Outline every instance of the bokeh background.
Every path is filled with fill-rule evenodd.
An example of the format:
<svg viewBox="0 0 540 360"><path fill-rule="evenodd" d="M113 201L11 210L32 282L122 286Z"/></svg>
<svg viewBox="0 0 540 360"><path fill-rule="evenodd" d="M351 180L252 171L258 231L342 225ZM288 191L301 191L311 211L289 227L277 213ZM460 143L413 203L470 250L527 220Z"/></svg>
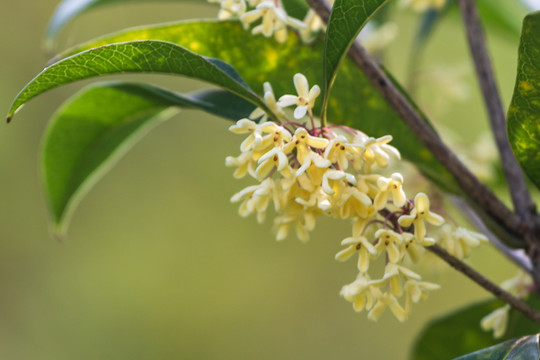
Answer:
<svg viewBox="0 0 540 360"><path fill-rule="evenodd" d="M269 222L259 227L254 218L242 219L237 214L237 205L228 203L230 196L248 183L232 180L232 171L224 166L225 155L237 155L240 139L227 132L228 121L187 110L151 132L93 189L75 213L66 241L59 243L48 232L48 216L41 186L39 165L41 138L48 119L63 101L88 81L56 89L31 101L9 125L0 125L0 359L26 360L209 359L406 359L415 338L430 319L451 312L473 301L490 298L488 294L444 265L421 269L427 280L442 283L442 289L433 293L427 301L414 307L409 320L402 325L389 312L375 324L367 319L365 313L356 314L338 294L341 286L355 279L355 261L341 264L332 259L350 230L348 223L324 219L320 220L310 242L305 245L292 237L281 243L275 242ZM418 100L440 124L450 127L462 142L473 144L487 125L458 17L449 16L436 31L422 63L429 70L441 65L459 68L468 93L463 100L452 100L437 81L421 80ZM6 113L15 94L44 67L50 56L42 51L41 42L49 18L58 0L3 1L1 8L0 108ZM59 38L59 48L130 26L199 17L214 17L218 10L202 0L188 4L164 4L115 6L90 12L68 26ZM491 33L488 39L506 106L510 99L516 69L517 37ZM418 19L414 13L405 11L396 20L401 30L387 54L388 65L400 79L405 79L406 53ZM496 282L514 276L515 268L487 245L475 251L470 262ZM144 80L181 91L192 91L202 84L181 78L138 76L129 79Z"/></svg>

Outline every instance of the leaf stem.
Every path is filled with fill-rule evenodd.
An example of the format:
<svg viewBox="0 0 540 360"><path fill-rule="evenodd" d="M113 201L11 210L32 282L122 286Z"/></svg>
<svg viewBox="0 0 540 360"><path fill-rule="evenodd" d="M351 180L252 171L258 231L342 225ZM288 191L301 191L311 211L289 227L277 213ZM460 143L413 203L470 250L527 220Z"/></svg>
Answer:
<svg viewBox="0 0 540 360"><path fill-rule="evenodd" d="M527 228L520 219L497 198L490 190L475 177L457 157L442 141L436 133L393 83L377 63L356 40L349 50L349 56L366 77L400 116L409 127L434 155L437 160L443 164L452 175L462 190L494 219L511 233L518 235L523 235ZM330 8L325 0L306 0L326 24L329 20Z"/></svg>
<svg viewBox="0 0 540 360"><path fill-rule="evenodd" d="M439 245L436 244L425 248L427 249L435 254L450 265L452 267L463 274L482 287L530 319L540 324L540 313L521 300L506 291L479 273L471 267L448 253L448 252Z"/></svg>
<svg viewBox="0 0 540 360"><path fill-rule="evenodd" d="M472 57L488 114L493 134L500 154L501 162L510 191L515 211L523 221L528 221L534 208L534 204L528 190L523 173L510 147L506 129L506 117L498 90L481 23L474 0L457 0L464 24L469 47Z"/></svg>

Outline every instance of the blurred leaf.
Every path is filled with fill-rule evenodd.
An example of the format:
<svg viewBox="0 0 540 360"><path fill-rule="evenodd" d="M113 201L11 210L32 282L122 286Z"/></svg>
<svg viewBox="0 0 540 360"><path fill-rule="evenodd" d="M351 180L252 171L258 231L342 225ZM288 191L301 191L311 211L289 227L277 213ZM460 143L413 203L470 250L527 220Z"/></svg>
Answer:
<svg viewBox="0 0 540 360"><path fill-rule="evenodd" d="M528 336L511 340L479 351L456 358L455 360L483 360L487 359L502 360L538 360L540 356L538 335Z"/></svg>
<svg viewBox="0 0 540 360"><path fill-rule="evenodd" d="M307 0L282 0L283 5L288 15L294 18L298 19L303 20L307 13L310 8L306 1Z"/></svg>
<svg viewBox="0 0 540 360"><path fill-rule="evenodd" d="M252 35L249 31L245 31L238 21L187 21L162 25L130 29L91 41L60 54L57 60L91 48L103 46L107 44L142 39L163 39L180 45L201 54L222 59L239 70L250 87L262 90L262 83L270 80L276 96L294 92L292 79L294 74L300 71L309 79L310 83L322 83L323 52L324 46L322 38L308 46L302 43L295 33L291 33L285 43L279 44L272 39ZM347 59L341 67L328 106L328 117L332 123L341 124L360 129L371 136L378 137L389 134L394 136L392 144L397 147L405 158L415 165L429 178L447 191L459 194L459 189L452 177L410 130L359 70Z"/></svg>
<svg viewBox="0 0 540 360"><path fill-rule="evenodd" d="M520 34L522 20L526 13L526 9L521 2L513 0L475 0L482 20L490 30L498 31L516 37Z"/></svg>
<svg viewBox="0 0 540 360"><path fill-rule="evenodd" d="M150 85L131 83L99 83L85 88L67 101L55 114L47 130L44 141L42 167L45 193L52 213L55 231L59 236L65 232L71 214L79 202L86 193L122 155L126 153L136 142L154 126L177 113L180 108L197 108L214 114L232 119L245 118L253 109L253 105L233 94L220 90L203 91L185 95L173 93Z"/></svg>
<svg viewBox="0 0 540 360"><path fill-rule="evenodd" d="M518 58L518 69L515 88L508 114L507 131L513 151L525 172L536 186L540 189L540 35L540 12L535 12L525 18L523 28Z"/></svg>
<svg viewBox="0 0 540 360"><path fill-rule="evenodd" d="M64 26L73 19L89 10L103 6L122 3L131 3L154 2L151 0L63 0L56 8L47 27L45 39L45 48L51 50L56 37ZM159 1L175 2L190 1L188 0L161 0Z"/></svg>
<svg viewBox="0 0 540 360"><path fill-rule="evenodd" d="M16 97L8 115L8 121L19 108L30 99L50 89L79 80L110 74L129 73L162 73L174 75L183 75L212 83L243 97L271 113L265 104L243 81L238 74L231 66L220 60L203 57L176 44L168 42L151 40L112 44L85 51L60 61L46 68L28 84Z"/></svg>
<svg viewBox="0 0 540 360"><path fill-rule="evenodd" d="M510 310L509 319L506 334L500 339L494 339L492 333L484 331L479 327L481 319L504 304L499 301L490 300L467 307L428 323L416 341L412 350L411 359L416 360L450 359L495 345L506 340L539 332L540 326L513 309ZM540 306L540 299L532 297L526 302L537 310Z"/></svg>
<svg viewBox="0 0 540 360"><path fill-rule="evenodd" d="M361 30L369 20L375 13L387 0L336 0L332 8L332 11L327 26L325 48L324 54L323 83L322 118L326 118L326 110L329 99L329 95L337 74L340 65L347 54L349 49Z"/></svg>

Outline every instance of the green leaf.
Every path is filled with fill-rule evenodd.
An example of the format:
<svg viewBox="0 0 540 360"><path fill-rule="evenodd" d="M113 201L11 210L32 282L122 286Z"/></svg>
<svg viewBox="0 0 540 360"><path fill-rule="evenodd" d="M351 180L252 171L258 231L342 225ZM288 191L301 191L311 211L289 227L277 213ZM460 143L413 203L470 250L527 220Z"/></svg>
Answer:
<svg viewBox="0 0 540 360"><path fill-rule="evenodd" d="M492 333L484 331L479 327L481 319L504 304L499 301L490 300L467 307L428 323L416 341L411 354L410 358L416 360L450 359L495 345L502 341L539 332L540 326L527 318L515 310L511 309L506 334L500 339L494 339ZM533 308L539 308L540 300L534 297L527 301ZM500 359L495 357L492 359Z"/></svg>
<svg viewBox="0 0 540 360"><path fill-rule="evenodd" d="M144 40L106 45L101 47L85 51L60 61L46 68L23 89L15 99L8 115L8 121L19 108L30 99L50 89L79 80L110 74L129 73L162 73L176 75L182 75L203 80L222 87L250 101L272 114L265 104L243 81L233 68L221 60L205 58L174 43L152 40Z"/></svg>
<svg viewBox="0 0 540 360"><path fill-rule="evenodd" d="M326 118L326 110L329 99L330 90L336 77L339 66L347 54L349 49L363 27L375 13L387 0L336 0L333 6L327 28L324 56L324 64L323 73L324 79L323 83L322 118Z"/></svg>
<svg viewBox="0 0 540 360"><path fill-rule="evenodd" d="M456 358L455 360L484 360L488 359L501 360L537 360L540 358L539 343L539 339L538 334L535 335L527 336L520 338L507 341L479 351Z"/></svg>
<svg viewBox="0 0 540 360"><path fill-rule="evenodd" d="M288 16L298 19L303 20L306 15L308 11L310 8L306 1L307 0L282 0L283 5L286 11Z"/></svg>
<svg viewBox="0 0 540 360"><path fill-rule="evenodd" d="M540 36L540 12L536 12L527 16L524 21L518 56L518 67L516 83L508 114L507 128L509 140L515 155L525 172L534 184L540 189Z"/></svg>
<svg viewBox="0 0 540 360"><path fill-rule="evenodd" d="M157 124L177 113L180 108L197 108L226 118L235 119L247 116L253 109L253 105L233 94L220 90L202 91L186 95L177 94L153 86L133 83L98 83L85 88L68 100L55 114L46 131L43 148L42 168L45 193L51 210L55 234L60 235L65 233L70 216L78 203L86 193L120 157L124 154L145 134Z"/></svg>
<svg viewBox="0 0 540 360"><path fill-rule="evenodd" d="M170 24L130 29L91 41L60 54L57 59L61 59L91 48L103 46L107 44L142 39L163 39L180 45L201 54L222 59L239 70L251 88L261 91L263 82L270 81L276 96L294 92L292 78L295 73L301 72L309 79L310 83L322 84L322 75L324 44L321 38L308 46L301 43L297 35L291 32L286 43L278 44L272 39L252 35L249 31L245 31L238 21L185 21ZM395 136L392 144L398 148L403 156L419 168L423 173L440 186L453 193L460 193L459 189L452 177L416 137L358 69L347 59L339 71L328 107L328 117L332 123L341 124L360 129L371 136L377 137L389 134Z"/></svg>

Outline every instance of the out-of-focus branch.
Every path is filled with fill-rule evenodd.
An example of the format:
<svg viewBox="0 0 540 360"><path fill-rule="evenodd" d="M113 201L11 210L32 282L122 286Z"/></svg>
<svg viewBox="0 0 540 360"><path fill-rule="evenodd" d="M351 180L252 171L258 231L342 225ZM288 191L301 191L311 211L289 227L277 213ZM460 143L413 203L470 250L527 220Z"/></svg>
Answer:
<svg viewBox="0 0 540 360"><path fill-rule="evenodd" d="M529 221L534 205L528 190L523 173L510 147L506 130L506 118L497 86L481 23L474 0L457 0L465 27L470 51L473 59L479 83L482 91L485 104L489 117L493 134L499 151L502 166L506 177L515 211L523 221Z"/></svg>
<svg viewBox="0 0 540 360"><path fill-rule="evenodd" d="M473 281L512 307L517 310L530 319L540 324L540 313L524 302L509 293L479 273L471 267L448 253L448 252L438 245L434 245L426 248L446 262L455 269L471 279Z"/></svg>

